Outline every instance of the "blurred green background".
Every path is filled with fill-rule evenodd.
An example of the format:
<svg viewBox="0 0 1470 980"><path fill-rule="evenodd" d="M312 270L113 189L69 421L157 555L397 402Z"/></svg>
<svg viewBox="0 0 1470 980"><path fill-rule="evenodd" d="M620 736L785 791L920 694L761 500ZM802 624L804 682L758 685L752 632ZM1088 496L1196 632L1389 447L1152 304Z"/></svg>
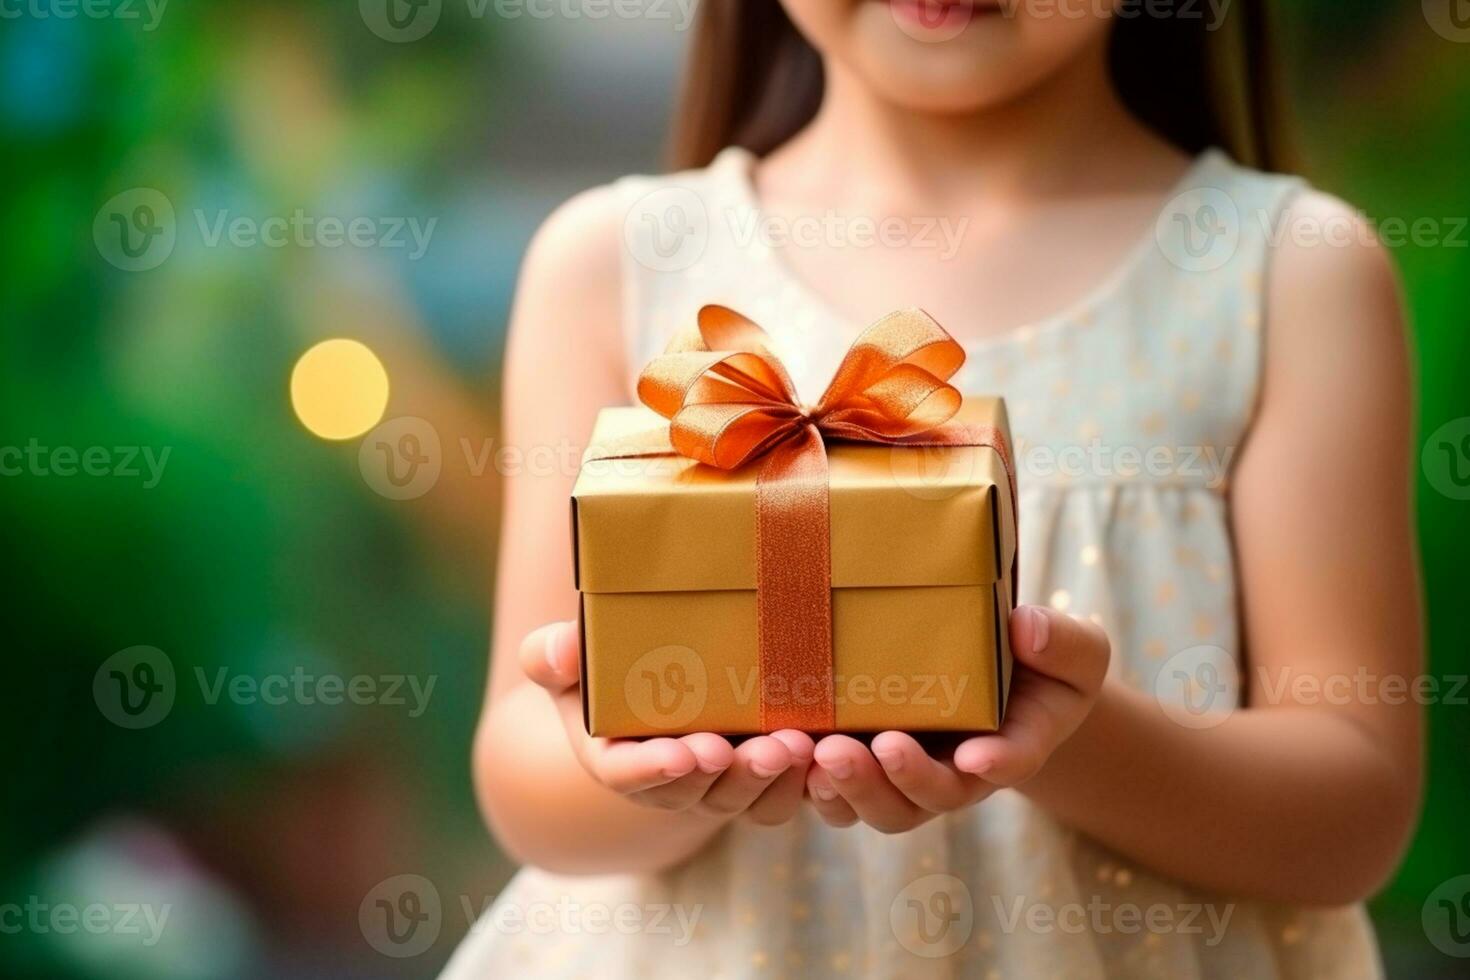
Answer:
<svg viewBox="0 0 1470 980"><path fill-rule="evenodd" d="M0 525L13 585L8 589L6 805L0 811L0 901L25 907L138 903L172 910L159 939L112 928L32 928L0 920L0 969L9 977L203 978L432 975L511 872L481 827L468 780L468 747L483 680L499 487L494 475L500 353L517 262L536 223L569 193L625 172L655 170L684 34L674 5L669 18L503 17L491 6L446 0L433 30L414 38L383 18L383 0L6 1L0 13L4 271L0 271L0 441L33 461L0 479ZM1287 60L1309 177L1379 218L1459 220L1470 214L1470 9L1448 20L1413 0L1282 0ZM1431 780L1425 819L1399 876L1372 905L1392 977L1460 976L1463 965L1428 943L1420 915L1436 885L1470 871L1466 823L1470 710L1463 702L1432 707ZM386 416L425 419L443 439L442 470L430 489L387 482L362 440L323 441L302 426L287 392L293 364L319 340L351 336L377 352L392 382ZM1420 364L1421 440L1470 414L1470 232L1456 240L1398 247ZM1464 550L1470 539L1470 503L1442 491L1426 456L1418 492L1434 675L1446 680L1470 672ZM358 916L380 882L402 873L427 877L444 901L438 938L411 958L386 955ZM329 248L327 227L277 248L213 230L299 210L313 220L369 218L362 241ZM272 678L358 678L377 695L334 705L215 685ZM146 246L166 206L175 209L173 248L150 269L162 249L120 254L104 233L119 212ZM173 692L132 716L119 677Z"/></svg>

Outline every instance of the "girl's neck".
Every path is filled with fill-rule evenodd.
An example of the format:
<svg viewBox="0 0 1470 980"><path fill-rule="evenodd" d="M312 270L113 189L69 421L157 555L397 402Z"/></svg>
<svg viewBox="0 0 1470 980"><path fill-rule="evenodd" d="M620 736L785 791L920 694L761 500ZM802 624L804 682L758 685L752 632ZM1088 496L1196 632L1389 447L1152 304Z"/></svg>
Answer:
<svg viewBox="0 0 1470 980"><path fill-rule="evenodd" d="M923 113L889 102L842 65L828 63L823 103L811 124L762 164L778 197L783 187L805 198L820 186L826 198L900 198L911 207L935 207L963 200L1033 197L1168 184L1186 164L1181 155L1144 128L1121 104L1108 77L1104 48L1083 54L1063 69L1009 102L970 113Z"/></svg>

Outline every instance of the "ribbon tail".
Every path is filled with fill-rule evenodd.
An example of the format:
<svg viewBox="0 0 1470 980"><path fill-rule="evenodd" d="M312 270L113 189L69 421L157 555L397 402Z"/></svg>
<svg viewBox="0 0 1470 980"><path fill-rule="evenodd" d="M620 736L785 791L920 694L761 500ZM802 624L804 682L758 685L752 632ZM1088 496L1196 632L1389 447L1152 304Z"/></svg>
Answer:
<svg viewBox="0 0 1470 980"><path fill-rule="evenodd" d="M766 457L756 480L757 607L762 731L769 732L787 728L811 732L832 731L835 727L833 671L829 485L828 462L822 438L815 425L808 425L795 437L776 446Z"/></svg>

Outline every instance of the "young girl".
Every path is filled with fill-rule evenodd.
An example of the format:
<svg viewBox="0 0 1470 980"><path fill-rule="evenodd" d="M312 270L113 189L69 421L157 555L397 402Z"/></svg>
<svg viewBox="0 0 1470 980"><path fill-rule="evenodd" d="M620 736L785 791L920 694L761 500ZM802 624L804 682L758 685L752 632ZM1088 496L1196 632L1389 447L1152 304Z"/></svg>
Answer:
<svg viewBox="0 0 1470 980"><path fill-rule="evenodd" d="M491 685L473 756L480 800L503 847L526 866L465 942L447 977L975 977L1344 978L1382 973L1362 901L1390 875L1414 823L1420 791L1420 721L1412 700L1387 695L1419 670L1420 632L1409 492L1410 396L1404 337L1390 262L1345 204L1264 169L1281 159L1261 0L1237 0L1217 25L1203 6L985 0L704 0L675 141L682 173L626 180L576 197L546 222L525 260L505 370L507 441L521 447L583 445L599 408L629 401L638 369L707 302L731 305L767 328L804 397L814 401L857 332L891 309L922 305L969 350L959 387L1008 398L1020 465L1021 601L1009 624L1018 665L1005 727L933 756L903 731L864 739L789 731L735 741L712 734L610 743L583 730L566 507L574 472L514 474L508 481Z"/></svg>

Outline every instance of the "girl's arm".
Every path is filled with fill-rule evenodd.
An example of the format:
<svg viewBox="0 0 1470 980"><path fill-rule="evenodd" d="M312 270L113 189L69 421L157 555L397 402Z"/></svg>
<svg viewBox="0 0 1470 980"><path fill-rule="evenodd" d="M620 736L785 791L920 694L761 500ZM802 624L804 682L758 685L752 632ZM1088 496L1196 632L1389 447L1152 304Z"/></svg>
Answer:
<svg viewBox="0 0 1470 980"><path fill-rule="evenodd" d="M890 731L874 739L872 755L856 741L835 735L818 744L810 784L819 812L834 824L860 819L886 830L903 830L948 809L978 801L999 786L1013 786L1083 832L1156 872L1202 888L1236 895L1311 904L1342 904L1367 897L1392 873L1416 819L1421 782L1420 617L1412 527L1410 379L1397 291L1388 256L1378 245L1293 244L1288 234L1274 256L1266 313L1267 354L1258 417L1233 477L1230 501L1241 582L1247 704L1212 727L1190 727L1171 721L1154 698L1116 683L1099 684L1108 655L1106 638L1089 625L1049 611L1018 610L1012 621L1013 645L1020 665L1002 733L965 741L947 765L925 757L911 737ZM1309 194L1284 219L1364 229L1344 204Z"/></svg>
<svg viewBox="0 0 1470 980"><path fill-rule="evenodd" d="M576 617L569 533L569 497L584 447L599 409L628 402L620 321L620 259L624 212L613 192L603 189L582 195L561 208L538 233L524 262L511 321L504 376L504 441L496 457L505 471L491 677L473 751L473 770L480 804L504 848L518 861L565 873L644 871L670 866L694 853L736 813L769 823L789 819L799 803L812 743L804 734L783 732L747 740L738 749L710 734L634 742L590 739L581 726L575 629L565 621Z"/></svg>
<svg viewBox="0 0 1470 980"><path fill-rule="evenodd" d="M1230 500L1242 595L1248 706L1213 728L1192 729L1169 722L1152 699L1110 684L1078 732L1022 791L1115 849L1172 876L1218 891L1305 903L1345 903L1369 896L1392 873L1415 822L1421 791L1421 705L1415 696L1421 666L1421 628L1410 480L1413 439L1410 372L1395 280L1387 253L1378 245L1293 244L1288 234L1274 256L1266 309L1264 382L1258 417L1233 477ZM1366 231L1344 204L1312 193L1299 200L1284 219Z"/></svg>

